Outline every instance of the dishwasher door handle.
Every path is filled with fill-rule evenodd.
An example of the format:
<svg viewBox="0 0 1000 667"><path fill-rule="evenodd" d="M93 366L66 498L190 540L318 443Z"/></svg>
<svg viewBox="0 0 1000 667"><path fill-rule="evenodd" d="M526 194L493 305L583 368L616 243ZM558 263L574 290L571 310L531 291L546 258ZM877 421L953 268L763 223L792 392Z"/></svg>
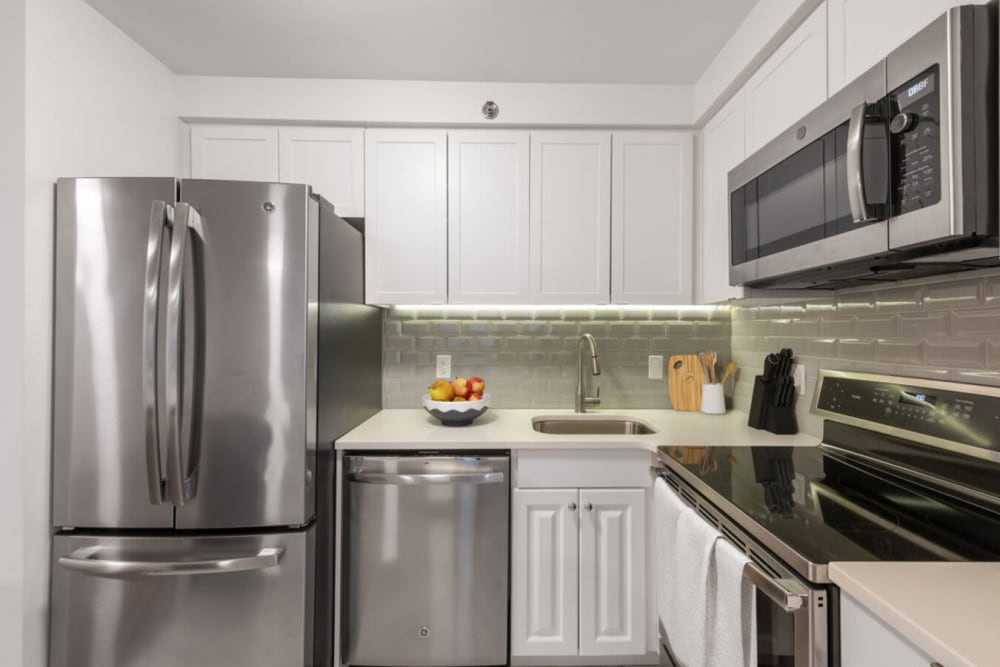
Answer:
<svg viewBox="0 0 1000 667"><path fill-rule="evenodd" d="M369 484L406 486L452 484L491 484L504 482L504 472L456 473L443 473L439 474L431 473L411 474L371 472L358 472L347 475L350 482Z"/></svg>

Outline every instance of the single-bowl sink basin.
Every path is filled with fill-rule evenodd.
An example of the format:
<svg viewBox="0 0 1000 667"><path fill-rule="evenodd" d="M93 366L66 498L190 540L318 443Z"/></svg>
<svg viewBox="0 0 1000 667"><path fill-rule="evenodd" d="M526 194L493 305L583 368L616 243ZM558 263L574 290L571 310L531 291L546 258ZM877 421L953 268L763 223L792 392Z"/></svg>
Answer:
<svg viewBox="0 0 1000 667"><path fill-rule="evenodd" d="M652 426L639 420L625 416L592 415L564 416L554 416L536 417L532 419L532 427L536 432L548 434L565 435L639 435L652 434L658 432Z"/></svg>

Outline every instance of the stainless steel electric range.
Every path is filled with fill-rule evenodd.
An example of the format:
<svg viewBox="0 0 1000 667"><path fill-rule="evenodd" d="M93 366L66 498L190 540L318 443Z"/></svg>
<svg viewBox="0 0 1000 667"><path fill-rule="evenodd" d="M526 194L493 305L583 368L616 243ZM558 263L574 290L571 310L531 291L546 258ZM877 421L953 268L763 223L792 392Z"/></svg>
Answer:
<svg viewBox="0 0 1000 667"><path fill-rule="evenodd" d="M828 564L837 561L1000 561L1000 388L919 379L821 370L812 411L825 417L822 444L813 448L754 447L750 448L661 448L662 476L687 502L753 560L743 572L757 587L758 664L762 666L822 667L839 665L839 593L828 577Z"/></svg>

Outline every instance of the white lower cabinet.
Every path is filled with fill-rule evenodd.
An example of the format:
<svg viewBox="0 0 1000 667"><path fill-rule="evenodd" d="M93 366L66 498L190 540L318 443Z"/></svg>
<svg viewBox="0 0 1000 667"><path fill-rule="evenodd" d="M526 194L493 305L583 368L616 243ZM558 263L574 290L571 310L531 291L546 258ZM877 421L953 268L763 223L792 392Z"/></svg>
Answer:
<svg viewBox="0 0 1000 667"><path fill-rule="evenodd" d="M644 612L646 596L645 565L645 491L641 489L586 489L579 492L580 521L579 552L579 651L581 655L635 655L643 653L645 641Z"/></svg>
<svg viewBox="0 0 1000 667"><path fill-rule="evenodd" d="M564 658L562 664L636 664L649 659L647 589L646 516L648 499L646 489L514 489L512 493L511 572L511 655L513 664L528 664L531 658Z"/></svg>
<svg viewBox="0 0 1000 667"><path fill-rule="evenodd" d="M840 619L841 667L926 667L938 664L933 657L926 654L883 622L868 609L844 593L841 597Z"/></svg>
<svg viewBox="0 0 1000 667"><path fill-rule="evenodd" d="M511 655L551 656L576 655L578 646L578 566L579 532L578 491L569 489L516 489L512 491L511 578Z"/></svg>

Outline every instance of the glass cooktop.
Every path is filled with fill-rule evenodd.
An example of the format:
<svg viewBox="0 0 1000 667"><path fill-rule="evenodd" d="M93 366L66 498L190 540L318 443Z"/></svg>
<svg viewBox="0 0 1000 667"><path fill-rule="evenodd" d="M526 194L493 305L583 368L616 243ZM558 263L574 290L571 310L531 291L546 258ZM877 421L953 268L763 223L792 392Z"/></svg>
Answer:
<svg viewBox="0 0 1000 667"><path fill-rule="evenodd" d="M669 447L660 449L679 476L735 522L746 527L749 520L811 564L826 564L833 561L875 561L1000 560L1000 511L972 497L966 497L892 471L881 470L831 445L811 448L756 447L752 448ZM866 437L848 426L844 437ZM994 484L1000 485L1000 476L993 471Z"/></svg>
<svg viewBox="0 0 1000 667"><path fill-rule="evenodd" d="M806 577L825 570L825 565L834 561L869 561L1000 560L1000 392L997 388L822 370L814 411L825 416L823 444L813 448L759 447L663 447L660 453L675 476Z"/></svg>

